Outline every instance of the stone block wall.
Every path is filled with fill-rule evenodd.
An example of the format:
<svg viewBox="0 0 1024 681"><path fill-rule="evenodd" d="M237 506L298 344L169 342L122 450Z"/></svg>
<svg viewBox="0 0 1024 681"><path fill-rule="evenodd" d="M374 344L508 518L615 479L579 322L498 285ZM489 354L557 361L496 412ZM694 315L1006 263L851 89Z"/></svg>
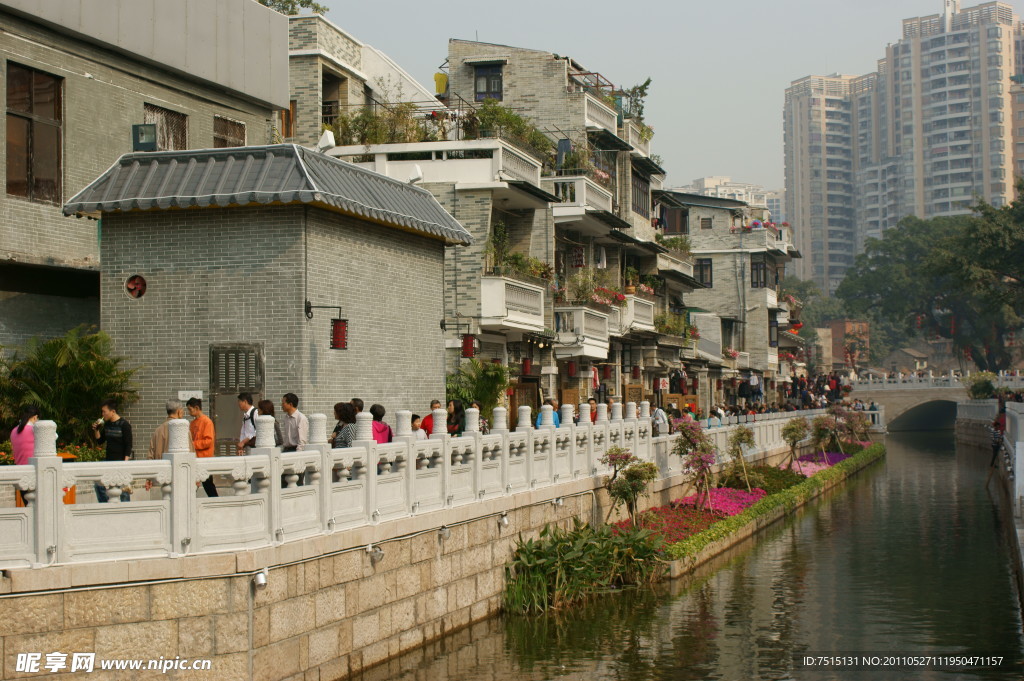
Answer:
<svg viewBox="0 0 1024 681"><path fill-rule="evenodd" d="M368 405L380 401L389 412L423 405L444 392L441 340L442 292L433 289L441 285L445 249L441 242L314 208L297 206L198 210L109 215L104 221L102 292L102 325L131 365L139 365L140 402L124 412L136 429L136 455L144 454L150 432L165 418L163 403L181 390L210 390L210 344L249 343L262 345L265 361L264 394L277 404L285 391L298 393L302 412L331 414L334 403L360 396ZM329 349L331 309L315 310L312 321L304 316L304 300L316 305L338 305L349 322L348 350ZM124 291L125 280L136 273L147 279L146 296L133 300Z"/></svg>

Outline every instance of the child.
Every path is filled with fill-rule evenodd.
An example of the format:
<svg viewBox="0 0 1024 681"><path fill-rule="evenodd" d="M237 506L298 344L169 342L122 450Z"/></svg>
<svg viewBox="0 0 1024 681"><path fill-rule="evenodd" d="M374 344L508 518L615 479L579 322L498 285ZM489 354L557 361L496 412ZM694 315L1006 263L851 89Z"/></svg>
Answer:
<svg viewBox="0 0 1024 681"><path fill-rule="evenodd" d="M422 428L422 419L420 415L413 414L411 419L412 423L411 427L417 440L424 440L428 439L428 435Z"/></svg>

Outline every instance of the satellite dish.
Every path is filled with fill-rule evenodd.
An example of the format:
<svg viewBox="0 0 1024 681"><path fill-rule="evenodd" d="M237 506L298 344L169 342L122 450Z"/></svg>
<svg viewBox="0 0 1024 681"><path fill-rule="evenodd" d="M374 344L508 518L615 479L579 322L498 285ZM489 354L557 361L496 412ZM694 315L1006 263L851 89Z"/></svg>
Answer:
<svg viewBox="0 0 1024 681"><path fill-rule="evenodd" d="M331 130L325 130L317 142L316 149L318 152L323 153L335 147L336 145L334 134Z"/></svg>

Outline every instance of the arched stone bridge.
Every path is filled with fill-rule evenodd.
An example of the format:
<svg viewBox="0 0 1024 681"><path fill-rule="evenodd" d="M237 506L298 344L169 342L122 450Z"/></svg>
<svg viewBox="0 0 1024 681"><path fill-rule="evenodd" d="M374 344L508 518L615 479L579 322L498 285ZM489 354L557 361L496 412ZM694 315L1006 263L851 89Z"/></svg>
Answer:
<svg viewBox="0 0 1024 681"><path fill-rule="evenodd" d="M881 381L854 381L852 396L869 404L873 401L884 410L884 422L889 430L913 430L952 427L955 421L957 404L968 400L967 392L959 377L948 375L939 377L933 376L920 378L892 379ZM997 383L1015 390L1024 389L1024 376L1001 376Z"/></svg>

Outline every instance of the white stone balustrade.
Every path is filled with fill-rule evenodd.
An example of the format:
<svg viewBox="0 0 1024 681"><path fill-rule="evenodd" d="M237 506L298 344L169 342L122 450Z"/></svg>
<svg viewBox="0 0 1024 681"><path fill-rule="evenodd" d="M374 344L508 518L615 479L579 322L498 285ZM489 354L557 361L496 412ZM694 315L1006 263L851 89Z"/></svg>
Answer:
<svg viewBox="0 0 1024 681"><path fill-rule="evenodd" d="M653 436L649 417L622 419L607 420L607 405L599 404L597 424L590 424L587 405L581 405L578 425L568 417L559 428L534 428L529 407L525 407L516 431L499 428L487 436L471 430L463 437L404 438L383 446L364 436L355 447L331 450L326 442L326 418L311 414L310 442L302 451L284 453L277 447L255 447L249 455L199 458L179 445L188 423L174 420L170 426L175 449L160 460L117 462L65 463L55 455L55 425L44 420L36 424L37 455L30 465L0 467L0 484L18 486L29 503L23 508L0 508L0 523L5 541L0 546L0 568L147 557L169 557L208 552L251 549L509 495L606 473L600 459L610 446L626 447L642 460L656 462L663 476L682 474L680 458L671 454L677 435ZM813 417L822 411L807 411L794 414L771 414L749 425L757 442L751 453L785 448L780 431L790 417ZM98 481L111 491L110 503L62 505L63 487L89 488ZM155 480L163 494L135 495L129 503L115 503L122 486L141 480ZM234 493L211 498L196 490L196 483L212 475L229 477ZM726 425L708 430L718 451L725 451L732 428ZM506 425L504 412L495 411L495 425ZM437 410L434 419L444 427L445 411ZM268 417L258 417L256 426L265 430ZM371 423L363 418L364 433Z"/></svg>

